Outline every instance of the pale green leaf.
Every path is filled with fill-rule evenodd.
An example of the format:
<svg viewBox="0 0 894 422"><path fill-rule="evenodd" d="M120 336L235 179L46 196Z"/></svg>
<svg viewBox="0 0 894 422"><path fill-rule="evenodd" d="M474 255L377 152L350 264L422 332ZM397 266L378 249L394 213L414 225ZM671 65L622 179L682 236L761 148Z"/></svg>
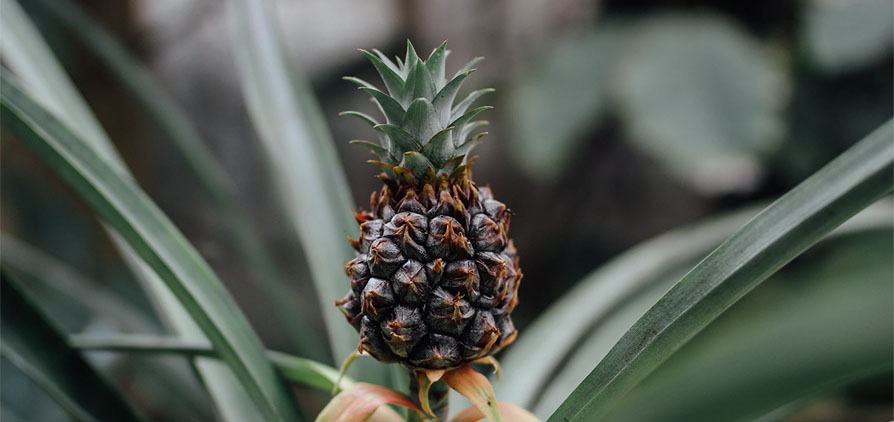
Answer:
<svg viewBox="0 0 894 422"><path fill-rule="evenodd" d="M343 265L355 255L344 236L358 231L351 212L354 206L341 164L310 87L297 70L288 67L267 1L233 0L227 2L235 57L248 110L269 162L274 187L305 253L317 295L324 326L334 355L332 361L339 361L357 348L358 335L332 303L347 291L348 281L343 272ZM371 362L362 362L367 379L382 382L388 368Z"/></svg>
<svg viewBox="0 0 894 422"><path fill-rule="evenodd" d="M707 194L750 190L762 176L762 159L774 151L784 136L784 109L788 99L789 87L783 62L743 29L724 19L714 16L663 15L651 18L632 28L622 53L618 56L611 87L631 142L682 181Z"/></svg>
<svg viewBox="0 0 894 422"><path fill-rule="evenodd" d="M510 155L520 169L530 176L542 180L553 180L558 177L588 139L588 133L601 123L609 104L608 95L611 74L614 70L617 51L623 48L628 33L617 24L600 23L597 27L578 36L557 42L556 48L533 58L532 63L523 67L520 77L514 81L507 93L506 113L510 123L507 127L509 131Z"/></svg>

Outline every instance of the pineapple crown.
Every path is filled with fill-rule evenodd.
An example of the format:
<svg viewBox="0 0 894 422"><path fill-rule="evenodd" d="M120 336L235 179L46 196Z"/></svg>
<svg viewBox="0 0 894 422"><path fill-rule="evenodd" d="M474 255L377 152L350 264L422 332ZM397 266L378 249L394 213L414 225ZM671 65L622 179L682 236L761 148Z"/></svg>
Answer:
<svg viewBox="0 0 894 422"><path fill-rule="evenodd" d="M475 70L471 68L483 58L477 58L464 65L449 81L445 76L445 63L450 51L446 49L446 41L434 50L425 61L420 58L408 39L405 58L392 61L379 50L360 50L372 63L383 80L387 93L356 77L344 77L370 95L385 116L385 124L368 115L355 111L347 111L340 114L358 117L370 124L377 134L380 143L357 141L350 142L368 147L380 159L369 162L382 166L390 177L414 176L420 179L430 176L442 176L460 173L468 166L468 154L480 141L485 132L474 134L475 130L489 123L482 120L473 120L479 113L493 107L485 106L469 109L480 96L495 91L491 88L474 91L459 102L454 101L463 81Z"/></svg>

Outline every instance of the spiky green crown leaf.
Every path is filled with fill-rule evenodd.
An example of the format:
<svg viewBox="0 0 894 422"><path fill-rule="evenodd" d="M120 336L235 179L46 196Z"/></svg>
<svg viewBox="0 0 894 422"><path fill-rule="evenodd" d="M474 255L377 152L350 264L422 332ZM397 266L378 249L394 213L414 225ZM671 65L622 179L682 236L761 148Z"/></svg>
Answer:
<svg viewBox="0 0 894 422"><path fill-rule="evenodd" d="M375 48L372 53L361 50L370 60L382 78L386 91L380 90L370 83L355 77L343 78L358 85L360 89L368 93L379 107L385 118L384 124L369 115L355 111L348 111L341 113L361 118L373 127L379 139L379 144L365 141L351 141L367 147L380 158L378 163L387 169L398 166L410 169L415 176L421 177L431 169L437 174L449 173L466 162L467 155L486 132L477 133L476 129L486 125L486 121L473 119L481 112L492 107L486 106L470 109L473 103L483 95L494 91L489 88L472 92L458 103L455 98L463 82L475 69L471 68L482 58L476 58L465 65L450 79L446 79L445 64L450 51L446 49L446 41L433 51L426 61L421 60L408 40L406 58L393 61Z"/></svg>

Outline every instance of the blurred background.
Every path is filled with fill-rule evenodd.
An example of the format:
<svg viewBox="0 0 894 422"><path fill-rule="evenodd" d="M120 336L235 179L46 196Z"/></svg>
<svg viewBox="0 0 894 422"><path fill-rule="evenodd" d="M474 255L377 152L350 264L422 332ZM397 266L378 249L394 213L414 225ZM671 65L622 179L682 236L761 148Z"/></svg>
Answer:
<svg viewBox="0 0 894 422"><path fill-rule="evenodd" d="M448 72L476 56L486 56L465 89L497 88L496 94L485 98L497 108L484 114L491 123L474 168L475 180L490 187L514 211L512 232L526 277L514 318L520 330L579 279L629 247L672 228L749 204L774 200L892 116L892 47L894 6L890 0L825 0L732 2L640 0L415 1L411 0L275 0L280 31L296 77L310 80L328 121L357 204L364 206L379 185L365 149L348 145L350 139L372 139L372 130L356 119L338 117L338 112L350 109L373 113L376 107L340 77L351 74L378 84L373 69L356 48L378 48L390 56L403 54L406 39L411 39L421 56L448 39ZM316 306L303 257L274 201L264 160L244 105L228 30L226 2L207 0L83 0L77 2L128 46L187 112L231 178L266 247L289 278L289 294L311 316ZM217 271L269 348L292 351L283 329L270 315L269 304L252 284L218 217L169 143L158 140L158 133L106 68L39 5L21 2L104 125L139 182ZM2 228L7 242L22 238L90 278L91 284L125 298L129 305L149 311L150 305L89 210L28 149L4 136L2 160ZM804 408L796 420L888 420L891 415L891 386L889 377ZM139 397L140 405L162 419L189 405L167 403L136 369L113 355L99 355ZM15 391L31 420L52 420L52 405L27 399L34 389L3 361L3 392ZM105 323L59 301L51 309L71 332L103 332ZM195 397L196 411L213 414L205 399ZM143 357L176 369L181 361Z"/></svg>

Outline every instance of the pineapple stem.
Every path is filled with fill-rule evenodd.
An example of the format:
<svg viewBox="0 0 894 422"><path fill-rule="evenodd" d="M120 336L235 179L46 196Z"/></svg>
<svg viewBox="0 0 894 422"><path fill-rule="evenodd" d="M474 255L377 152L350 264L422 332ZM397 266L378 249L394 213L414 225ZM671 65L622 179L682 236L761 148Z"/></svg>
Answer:
<svg viewBox="0 0 894 422"><path fill-rule="evenodd" d="M430 385L429 394L429 403L435 417L433 418L421 412L410 411L409 414L408 422L443 422L447 420L447 415L449 407L449 386L443 381L438 381ZM410 378L410 397L417 401L420 387L418 378L414 372L410 370L409 374Z"/></svg>

